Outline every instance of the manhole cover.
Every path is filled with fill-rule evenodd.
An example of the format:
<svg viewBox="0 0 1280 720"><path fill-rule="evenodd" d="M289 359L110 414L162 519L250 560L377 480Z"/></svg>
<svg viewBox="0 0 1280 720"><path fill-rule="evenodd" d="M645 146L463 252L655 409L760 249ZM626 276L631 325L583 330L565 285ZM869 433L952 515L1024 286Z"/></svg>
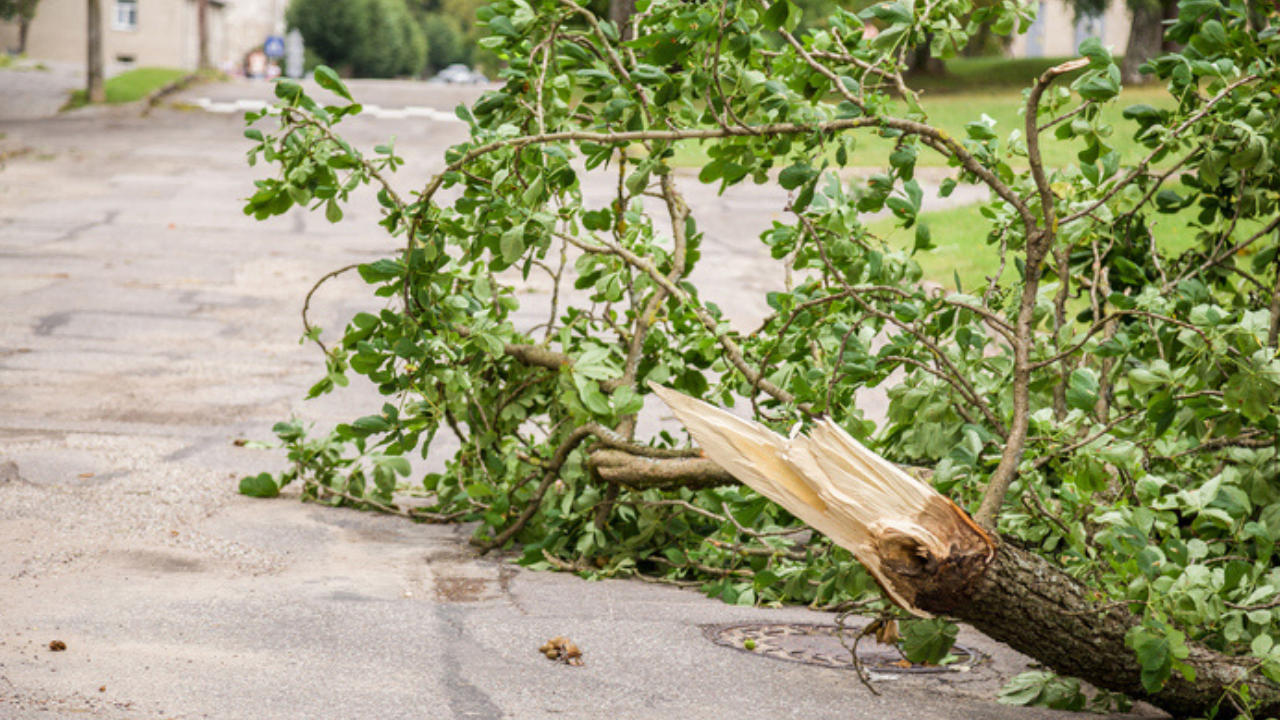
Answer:
<svg viewBox="0 0 1280 720"><path fill-rule="evenodd" d="M716 644L757 655L779 660L836 668L852 669L851 655L837 636L837 627L832 625L789 623L741 623L737 624L704 626L704 634ZM978 651L959 645L953 647L951 653L957 660L945 666L906 666L901 655L893 648L879 645L871 638L865 638L858 644L858 655L865 669L883 673L935 673L968 672L984 658ZM851 642L859 627L845 626L846 638ZM752 641L754 648L748 649L748 640Z"/></svg>

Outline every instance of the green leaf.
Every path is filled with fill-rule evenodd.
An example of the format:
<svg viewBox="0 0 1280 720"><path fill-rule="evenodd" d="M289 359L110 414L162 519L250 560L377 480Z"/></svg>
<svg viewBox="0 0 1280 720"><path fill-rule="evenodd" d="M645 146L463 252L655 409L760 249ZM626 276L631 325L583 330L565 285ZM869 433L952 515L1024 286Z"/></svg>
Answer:
<svg viewBox="0 0 1280 720"><path fill-rule="evenodd" d="M1179 631L1163 626L1140 625L1133 628L1126 634L1126 643L1136 652L1141 668L1141 680L1145 689L1152 693L1158 692L1171 676L1176 661L1185 658L1190 654L1185 644L1185 635Z"/></svg>
<svg viewBox="0 0 1280 720"><path fill-rule="evenodd" d="M931 250L936 247L933 243L930 229L927 223L919 223L916 227L915 240L912 252L914 254L918 252Z"/></svg>
<svg viewBox="0 0 1280 720"><path fill-rule="evenodd" d="M391 424L383 417L379 415L368 415L360 418L351 423L352 427L358 430L368 433L374 433L387 431L391 428Z"/></svg>
<svg viewBox="0 0 1280 720"><path fill-rule="evenodd" d="M257 475L243 477L239 484L239 493L249 496L260 498L271 498L280 495L280 487L270 473L263 472Z"/></svg>
<svg viewBox="0 0 1280 720"><path fill-rule="evenodd" d="M1101 40L1095 37L1089 37L1082 42L1079 47L1078 52L1082 57L1087 57L1090 61L1090 66L1094 68L1104 68L1113 64L1113 59L1109 50L1102 44Z"/></svg>
<svg viewBox="0 0 1280 720"><path fill-rule="evenodd" d="M325 218L331 223L338 223L343 219L344 215L342 210L336 201L331 199L326 202Z"/></svg>
<svg viewBox="0 0 1280 720"><path fill-rule="evenodd" d="M1072 408L1091 412L1096 406L1098 401L1099 384L1096 374L1090 368L1078 368L1071 373L1066 394L1067 404Z"/></svg>
<svg viewBox="0 0 1280 720"><path fill-rule="evenodd" d="M771 30L779 30L784 28L788 24L788 20L791 14L791 6L792 4L790 0L781 0L774 3L763 15L762 19L765 27Z"/></svg>
<svg viewBox="0 0 1280 720"><path fill-rule="evenodd" d="M953 623L941 618L904 622L902 632L902 651L909 661L916 664L938 664L948 655L955 642L959 628Z"/></svg>
<svg viewBox="0 0 1280 720"><path fill-rule="evenodd" d="M1044 690L1046 685L1056 677L1055 673L1044 671L1029 671L1020 674L1009 680L998 693L997 700L1000 704L1027 706L1036 705Z"/></svg>
<svg viewBox="0 0 1280 720"><path fill-rule="evenodd" d="M397 474L406 477L410 475L411 471L411 466L409 461L405 458L401 456L384 456L376 457L375 461L377 465L387 468Z"/></svg>
<svg viewBox="0 0 1280 720"><path fill-rule="evenodd" d="M1110 100L1120 93L1120 76L1118 68L1111 64L1105 71L1095 71L1087 73L1077 80L1072 86L1084 99L1099 102Z"/></svg>
<svg viewBox="0 0 1280 720"><path fill-rule="evenodd" d="M354 100L348 89L335 71L324 65L320 65L314 69L314 79L319 86L328 90L336 94L349 101L349 102Z"/></svg>
<svg viewBox="0 0 1280 720"><path fill-rule="evenodd" d="M501 236L499 244L501 257L508 264L512 264L522 256L525 250L524 237L524 231L523 227L516 227L510 229Z"/></svg>
<svg viewBox="0 0 1280 720"><path fill-rule="evenodd" d="M793 190L814 178L819 173L806 162L798 162L781 171L779 175L779 183L783 189L789 190Z"/></svg>

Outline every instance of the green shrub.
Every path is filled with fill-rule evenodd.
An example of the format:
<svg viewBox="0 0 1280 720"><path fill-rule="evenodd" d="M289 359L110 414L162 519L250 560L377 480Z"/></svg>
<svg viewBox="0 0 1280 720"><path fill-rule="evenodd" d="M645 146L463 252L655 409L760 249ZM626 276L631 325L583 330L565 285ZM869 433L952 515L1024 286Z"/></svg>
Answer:
<svg viewBox="0 0 1280 720"><path fill-rule="evenodd" d="M423 16L421 26L426 38L428 47L427 66L434 72L454 63L464 63L468 61L467 45L464 41L461 24L456 18L442 13L434 12Z"/></svg>
<svg viewBox="0 0 1280 720"><path fill-rule="evenodd" d="M288 24L301 32L308 48L325 63L339 69L343 74L368 77L389 77L419 74L426 64L427 44L422 31L410 14L403 0L291 0L286 16Z"/></svg>

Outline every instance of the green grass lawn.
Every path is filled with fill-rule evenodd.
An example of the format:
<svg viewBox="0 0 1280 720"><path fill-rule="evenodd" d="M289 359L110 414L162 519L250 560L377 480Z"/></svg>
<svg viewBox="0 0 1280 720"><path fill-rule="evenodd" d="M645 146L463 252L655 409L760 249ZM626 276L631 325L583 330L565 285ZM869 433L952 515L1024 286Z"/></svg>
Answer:
<svg viewBox="0 0 1280 720"><path fill-rule="evenodd" d="M917 254L914 258L921 266L926 279L954 290L958 275L963 290L968 293L980 292L999 268L998 247L987 244L987 237L991 230L991 224L979 211L979 204L921 214L921 220L929 224L935 249ZM1171 215L1152 215L1156 221L1154 231L1159 249L1175 255L1196 245L1196 236L1202 229L1196 225L1197 208L1192 207ZM897 249L908 250L914 245L914 229L904 231L895 228L892 219L886 218L871 224L870 229ZM1240 223L1232 237L1237 241L1244 240L1261 228L1260 222ZM1006 275L1016 272L1011 263L1005 270Z"/></svg>
<svg viewBox="0 0 1280 720"><path fill-rule="evenodd" d="M928 122L956 137L966 137L965 125L980 120L984 114L995 121L995 131L1002 147L1012 131L1023 128L1024 120L1018 111L1025 105L1020 89L1001 89L997 90L979 90L922 96L921 104L929 115ZM1134 162L1146 154L1146 150L1132 139L1134 125L1122 118L1122 111L1133 104L1146 104L1158 107L1173 107L1174 103L1162 88L1126 88L1117 100L1103 106L1102 117L1116 129L1109 141L1122 156L1122 162ZM880 137L872 130L856 132L856 147L848 159L848 167L887 167L887 159L894 149L895 139ZM1060 141L1047 132L1042 135L1041 152L1046 164L1051 167L1077 162L1076 155L1084 146L1078 141ZM688 142L680 145L672 162L678 166L700 167L708 161L703 143ZM926 149L921 151L918 162L920 166L945 166L945 160L935 152ZM1009 163L1016 167L1026 167L1026 159L1020 156L1010 156Z"/></svg>
<svg viewBox="0 0 1280 720"><path fill-rule="evenodd" d="M958 58L946 61L945 72L939 75L917 75L908 78L908 85L928 95L962 93L978 91L1017 90L1030 86L1032 82L1047 70L1074 58L1023 58L981 57L977 58ZM1069 83L1083 71L1078 71L1063 76L1059 81Z"/></svg>
<svg viewBox="0 0 1280 720"><path fill-rule="evenodd" d="M147 67L130 70L106 80L105 85L106 101L110 104L117 104L134 102L167 85L188 75L187 71L170 68ZM76 90L64 109L72 109L87 104L86 91Z"/></svg>

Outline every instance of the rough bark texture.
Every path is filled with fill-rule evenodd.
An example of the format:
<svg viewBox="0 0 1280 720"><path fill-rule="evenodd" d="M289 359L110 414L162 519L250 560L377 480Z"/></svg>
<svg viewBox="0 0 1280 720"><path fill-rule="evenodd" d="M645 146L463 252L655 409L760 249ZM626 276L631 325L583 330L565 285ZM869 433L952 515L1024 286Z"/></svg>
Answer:
<svg viewBox="0 0 1280 720"><path fill-rule="evenodd" d="M1122 81L1126 84L1143 84L1151 80L1152 76L1143 74L1138 70L1146 61L1159 55L1162 49L1163 36L1164 2L1157 0L1140 0L1130 3L1132 11L1132 19L1126 52L1121 65Z"/></svg>
<svg viewBox="0 0 1280 720"><path fill-rule="evenodd" d="M1140 680L1140 668L1135 653L1124 644L1125 633L1139 621L1124 608L1111 605L1098 606L1092 590L1048 561L1003 543L985 573L974 578L960 597L942 598L918 597L922 608L960 619L992 637L1041 662L1061 674L1081 678L1100 688L1117 691L1149 702L1179 717L1204 715L1220 702L1228 709L1232 706L1223 699L1225 689L1238 683L1252 663L1246 658L1235 659L1189 643L1192 655L1185 661L1195 669L1195 681L1186 681L1178 672L1155 696L1146 692ZM1255 675L1248 680L1251 697L1263 704L1258 718L1280 714L1280 689Z"/></svg>
<svg viewBox="0 0 1280 720"><path fill-rule="evenodd" d="M635 0L610 0L609 19L614 22L622 33L624 40L628 40L632 38L633 34L630 24L631 17L635 12Z"/></svg>
<svg viewBox="0 0 1280 720"><path fill-rule="evenodd" d="M106 101L105 94L103 60L101 0L87 0L87 85L86 92L88 101L98 103Z"/></svg>
<svg viewBox="0 0 1280 720"><path fill-rule="evenodd" d="M198 67L202 70L208 70L211 66L209 56L208 0L198 0L197 9L198 19Z"/></svg>
<svg viewBox="0 0 1280 720"><path fill-rule="evenodd" d="M592 453L588 462L591 469L599 477L609 483L639 490L655 488L687 488L696 489L738 484L736 480L727 472L713 462L704 458L645 458L621 450L605 449Z"/></svg>

